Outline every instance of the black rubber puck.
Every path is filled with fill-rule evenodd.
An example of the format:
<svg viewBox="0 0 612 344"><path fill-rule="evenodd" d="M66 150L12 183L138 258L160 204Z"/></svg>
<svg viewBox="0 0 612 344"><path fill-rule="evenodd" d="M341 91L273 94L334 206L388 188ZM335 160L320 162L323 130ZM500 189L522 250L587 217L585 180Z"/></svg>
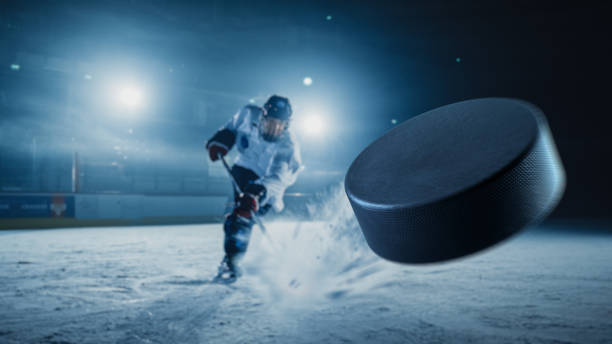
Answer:
<svg viewBox="0 0 612 344"><path fill-rule="evenodd" d="M544 116L538 108L524 101L501 98L488 98L465 101L445 106L427 112L402 123L368 146L352 163L345 178L345 190L369 246L379 256L396 262L411 263L437 262L464 256L492 246L522 229L543 219L556 206L565 188L565 174Z"/></svg>

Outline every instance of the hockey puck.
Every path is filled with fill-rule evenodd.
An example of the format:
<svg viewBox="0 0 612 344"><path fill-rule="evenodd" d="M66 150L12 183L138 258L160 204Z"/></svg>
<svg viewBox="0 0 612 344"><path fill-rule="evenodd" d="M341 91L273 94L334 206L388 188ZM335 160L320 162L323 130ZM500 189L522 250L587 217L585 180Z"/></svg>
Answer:
<svg viewBox="0 0 612 344"><path fill-rule="evenodd" d="M426 263L443 261L468 255L489 247L509 237L526 226L534 224L546 217L554 208L562 196L565 186L565 174L544 115L537 107L521 100L498 98L486 98L465 101L440 107L405 121L369 145L352 163L345 177L345 190L368 245L378 255L388 260L405 263Z"/></svg>

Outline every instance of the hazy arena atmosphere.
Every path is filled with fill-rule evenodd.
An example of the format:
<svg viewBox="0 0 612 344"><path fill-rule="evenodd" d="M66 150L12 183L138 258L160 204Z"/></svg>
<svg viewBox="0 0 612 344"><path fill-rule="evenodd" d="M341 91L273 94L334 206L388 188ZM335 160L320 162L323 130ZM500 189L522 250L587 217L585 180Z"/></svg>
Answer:
<svg viewBox="0 0 612 344"><path fill-rule="evenodd" d="M99 1L8 1L0 2L0 343L612 343L612 147L606 76L610 74L609 19L602 2L504 1L171 1L163 0Z"/></svg>

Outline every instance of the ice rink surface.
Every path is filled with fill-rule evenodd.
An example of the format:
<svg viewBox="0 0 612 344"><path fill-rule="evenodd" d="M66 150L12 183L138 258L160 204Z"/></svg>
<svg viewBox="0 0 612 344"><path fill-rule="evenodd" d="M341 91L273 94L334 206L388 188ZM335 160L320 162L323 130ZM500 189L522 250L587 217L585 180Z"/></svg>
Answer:
<svg viewBox="0 0 612 344"><path fill-rule="evenodd" d="M612 343L612 235L564 231L530 230L483 253L450 263L421 266L403 266L380 260L369 251L356 233L337 235L334 226L321 222L276 222L268 224L271 240L266 239L256 227L244 264L245 276L230 286L209 283L223 254L221 224L203 225L0 231L0 343L425 343Z"/></svg>

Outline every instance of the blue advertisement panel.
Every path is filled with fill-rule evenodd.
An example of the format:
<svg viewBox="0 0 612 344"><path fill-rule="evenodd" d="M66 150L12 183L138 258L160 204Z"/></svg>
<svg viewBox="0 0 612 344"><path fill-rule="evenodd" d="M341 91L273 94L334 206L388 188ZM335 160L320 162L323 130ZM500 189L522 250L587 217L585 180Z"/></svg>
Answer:
<svg viewBox="0 0 612 344"><path fill-rule="evenodd" d="M0 218L38 218L61 217L74 217L75 213L75 205L74 196L56 195L0 195Z"/></svg>

